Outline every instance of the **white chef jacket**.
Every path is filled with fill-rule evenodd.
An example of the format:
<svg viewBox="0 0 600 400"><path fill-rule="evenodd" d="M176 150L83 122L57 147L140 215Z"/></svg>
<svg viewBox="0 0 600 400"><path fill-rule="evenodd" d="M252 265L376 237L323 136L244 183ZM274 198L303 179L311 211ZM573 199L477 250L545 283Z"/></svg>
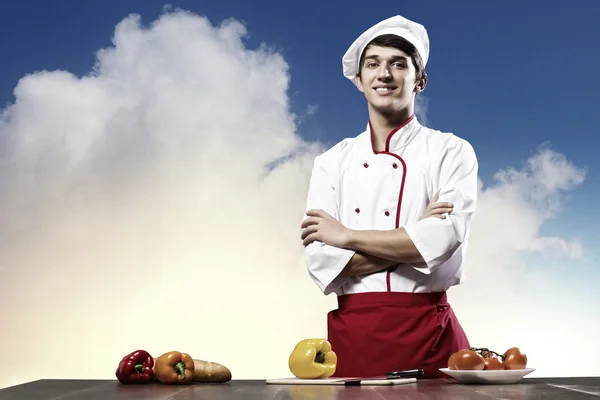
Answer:
<svg viewBox="0 0 600 400"><path fill-rule="evenodd" d="M478 162L474 150L469 142L451 133L445 133L422 126L414 116L388 135L385 151L376 153L372 145L370 123L359 136L345 139L315 158L308 192L306 209L322 209L350 229L363 230L390 230L401 227L405 229L424 259L423 263L399 264L397 268L363 276L345 278L338 276L355 252L349 249L336 248L315 240L303 249L310 277L326 295L333 293L337 295L365 292L432 292L443 291L464 281L463 263L465 259L471 222L476 207ZM428 218L419 221L434 194L439 191L439 202L453 202L453 212L444 219Z"/></svg>

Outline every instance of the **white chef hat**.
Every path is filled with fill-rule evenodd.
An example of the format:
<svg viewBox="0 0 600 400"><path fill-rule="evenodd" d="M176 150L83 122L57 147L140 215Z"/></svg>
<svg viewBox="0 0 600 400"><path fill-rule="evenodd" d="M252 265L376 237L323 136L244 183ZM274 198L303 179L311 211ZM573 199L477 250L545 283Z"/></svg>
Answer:
<svg viewBox="0 0 600 400"><path fill-rule="evenodd" d="M393 34L401 37L413 44L420 55L425 66L429 56L429 40L427 32L423 25L422 25L398 15L377 23L362 34L353 42L343 57L342 62L344 76L353 81L359 70L359 64L362 53L367 45L376 37L387 34Z"/></svg>

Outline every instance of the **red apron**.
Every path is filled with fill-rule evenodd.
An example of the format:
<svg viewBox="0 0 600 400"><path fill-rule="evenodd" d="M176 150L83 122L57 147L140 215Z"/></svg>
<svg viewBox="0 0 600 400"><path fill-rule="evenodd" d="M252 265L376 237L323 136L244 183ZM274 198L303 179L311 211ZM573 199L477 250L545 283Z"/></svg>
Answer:
<svg viewBox="0 0 600 400"><path fill-rule="evenodd" d="M334 377L365 377L382 375L388 372L403 370L424 369L426 378L437 378L445 376L438 368L447 368L447 362L452 352L469 346L468 340L444 293L370 292L338 296L338 309L328 313L328 339L338 357L338 364Z"/></svg>

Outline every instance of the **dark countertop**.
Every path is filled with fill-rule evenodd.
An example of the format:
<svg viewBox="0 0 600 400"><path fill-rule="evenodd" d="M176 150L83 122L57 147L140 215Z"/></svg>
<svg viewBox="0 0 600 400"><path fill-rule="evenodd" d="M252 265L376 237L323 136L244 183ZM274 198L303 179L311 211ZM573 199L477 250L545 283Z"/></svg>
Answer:
<svg viewBox="0 0 600 400"><path fill-rule="evenodd" d="M93 400L118 400L141 399L147 400L220 399L268 400L331 399L339 400L434 399L508 399L512 400L531 399L600 399L600 377L580 378L526 378L517 384L505 385L460 385L451 380L420 380L416 383L394 386L339 386L267 385L264 380L235 380L225 383L196 383L189 385L165 385L157 383L138 385L123 385L115 380L40 380L7 388L0 390L0 400L72 400L76 399Z"/></svg>

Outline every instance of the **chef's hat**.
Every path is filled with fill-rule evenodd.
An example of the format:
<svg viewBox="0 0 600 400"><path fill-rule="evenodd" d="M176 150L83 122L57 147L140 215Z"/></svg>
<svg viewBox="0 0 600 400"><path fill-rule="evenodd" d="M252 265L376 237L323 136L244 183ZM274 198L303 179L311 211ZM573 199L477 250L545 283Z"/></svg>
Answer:
<svg viewBox="0 0 600 400"><path fill-rule="evenodd" d="M359 64L362 53L367 45L376 37L387 34L393 34L401 37L413 44L423 60L423 64L426 65L429 55L429 40L427 32L423 25L422 25L398 15L382 21L376 24L359 36L349 48L343 57L342 61L344 76L353 81L359 70Z"/></svg>

